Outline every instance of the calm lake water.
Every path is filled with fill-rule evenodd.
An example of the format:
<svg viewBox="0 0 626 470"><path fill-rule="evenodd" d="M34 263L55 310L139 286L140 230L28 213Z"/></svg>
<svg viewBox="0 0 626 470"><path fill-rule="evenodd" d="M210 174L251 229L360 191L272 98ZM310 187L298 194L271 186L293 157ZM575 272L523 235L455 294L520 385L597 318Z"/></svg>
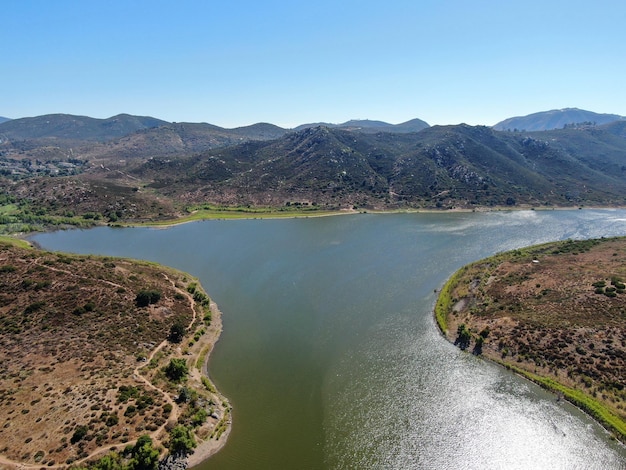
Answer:
<svg viewBox="0 0 626 470"><path fill-rule="evenodd" d="M47 249L148 259L184 270L198 277L223 312L224 331L210 362L212 378L234 406L234 428L226 447L198 469L597 469L626 468L626 447L610 440L606 432L576 409L504 369L458 350L439 335L432 314L437 289L460 266L497 252L558 239L626 235L626 210L578 210L469 213L357 215L308 219L208 221L161 229L140 228L124 229L102 228L41 234L32 239Z"/></svg>

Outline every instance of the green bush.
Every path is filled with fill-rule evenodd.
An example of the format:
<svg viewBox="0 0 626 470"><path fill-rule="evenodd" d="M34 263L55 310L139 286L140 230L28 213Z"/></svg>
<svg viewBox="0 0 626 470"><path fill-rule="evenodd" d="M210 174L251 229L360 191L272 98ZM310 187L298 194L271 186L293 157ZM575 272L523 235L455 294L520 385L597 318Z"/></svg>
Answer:
<svg viewBox="0 0 626 470"><path fill-rule="evenodd" d="M171 381L176 382L180 382L185 380L189 372L185 359L176 358L172 358L169 363L164 369L165 374Z"/></svg>
<svg viewBox="0 0 626 470"><path fill-rule="evenodd" d="M457 328L457 339L454 344L458 344L461 349L465 349L469 346L471 339L471 334L464 323Z"/></svg>
<svg viewBox="0 0 626 470"><path fill-rule="evenodd" d="M184 337L185 331L185 327L181 323L177 322L171 326L170 331L168 338L170 342L175 343L180 343Z"/></svg>
<svg viewBox="0 0 626 470"><path fill-rule="evenodd" d="M138 307L145 307L151 304L157 303L161 297L161 293L156 290L142 290L137 294L135 302Z"/></svg>
<svg viewBox="0 0 626 470"><path fill-rule="evenodd" d="M77 427L72 436L70 440L71 443L74 444L78 442L84 438L87 434L88 430L87 426L82 425Z"/></svg>
<svg viewBox="0 0 626 470"><path fill-rule="evenodd" d="M168 444L169 450L171 454L187 454L194 449L197 445L191 429L183 425L178 425L170 432L170 440Z"/></svg>

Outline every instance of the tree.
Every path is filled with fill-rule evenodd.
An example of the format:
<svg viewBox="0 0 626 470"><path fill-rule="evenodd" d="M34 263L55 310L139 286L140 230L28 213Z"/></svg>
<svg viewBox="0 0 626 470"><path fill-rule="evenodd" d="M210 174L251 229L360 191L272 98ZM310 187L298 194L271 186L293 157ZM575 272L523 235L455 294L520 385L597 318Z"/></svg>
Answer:
<svg viewBox="0 0 626 470"><path fill-rule="evenodd" d="M106 455L96 462L93 468L96 470L121 470L124 468L121 462L121 458L119 454L113 452L107 455Z"/></svg>
<svg viewBox="0 0 626 470"><path fill-rule="evenodd" d="M464 323L459 325L457 329L457 339L455 344L458 344L461 349L465 350L469 346L471 339L471 334Z"/></svg>
<svg viewBox="0 0 626 470"><path fill-rule="evenodd" d="M171 380L175 382L179 382L185 379L189 371L185 359L177 358L172 358L169 363L165 368L164 371L167 377Z"/></svg>
<svg viewBox="0 0 626 470"><path fill-rule="evenodd" d="M84 438L87 434L88 430L87 426L82 425L77 427L70 440L72 444L74 444L78 442Z"/></svg>
<svg viewBox="0 0 626 470"><path fill-rule="evenodd" d="M485 338L483 336L479 335L476 339L475 345L473 349L473 353L477 355L478 355L482 354L482 350Z"/></svg>
<svg viewBox="0 0 626 470"><path fill-rule="evenodd" d="M169 337L168 337L170 342L175 343L180 343L182 340L184 336L185 332L185 327L181 324L178 322L171 326L170 331Z"/></svg>
<svg viewBox="0 0 626 470"><path fill-rule="evenodd" d="M158 450L154 449L152 439L147 435L141 435L138 439L132 451L132 457L129 463L129 469L134 470L154 470L158 469L159 463L159 454Z"/></svg>
<svg viewBox="0 0 626 470"><path fill-rule="evenodd" d="M138 292L135 302L138 307L145 307L151 304L157 303L161 297L161 293L156 290L145 290L145 289Z"/></svg>
<svg viewBox="0 0 626 470"><path fill-rule="evenodd" d="M171 454L179 454L177 453L187 454L194 448L197 446L191 429L183 425L177 425L170 433L169 449Z"/></svg>

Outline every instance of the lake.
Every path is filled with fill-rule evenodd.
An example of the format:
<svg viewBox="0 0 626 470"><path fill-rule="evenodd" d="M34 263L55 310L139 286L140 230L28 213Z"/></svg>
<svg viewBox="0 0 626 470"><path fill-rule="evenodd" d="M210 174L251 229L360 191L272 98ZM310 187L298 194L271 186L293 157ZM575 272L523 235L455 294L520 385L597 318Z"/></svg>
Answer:
<svg viewBox="0 0 626 470"><path fill-rule="evenodd" d="M437 290L453 272L465 264L498 252L559 239L626 235L626 210L570 210L469 213L363 214L330 217L280 220L215 220L180 225L164 229L106 227L41 234L31 238L45 249L146 259L172 266L197 276L223 312L224 331L210 361L211 377L233 405L233 430L225 448L197 469L512 469L516 468L585 469L626 468L626 447L610 439L607 432L575 408L500 367L458 350L439 334L432 313Z"/></svg>

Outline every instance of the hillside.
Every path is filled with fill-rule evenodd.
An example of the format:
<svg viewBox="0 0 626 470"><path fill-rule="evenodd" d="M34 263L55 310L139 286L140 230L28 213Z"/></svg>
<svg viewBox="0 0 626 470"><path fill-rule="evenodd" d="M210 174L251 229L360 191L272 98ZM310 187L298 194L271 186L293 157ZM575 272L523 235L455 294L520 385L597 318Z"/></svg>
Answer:
<svg viewBox="0 0 626 470"><path fill-rule="evenodd" d="M270 124L260 123L249 126L231 129L227 129L204 123L174 123L155 128L141 130L124 137L110 141L101 145L83 149L82 154L85 158L96 161L113 161L121 159L145 159L157 156L161 157L170 156L188 156L212 149L226 147L239 144L243 142L259 140L264 141L282 137L288 131Z"/></svg>
<svg viewBox="0 0 626 470"><path fill-rule="evenodd" d="M202 380L200 370L221 329L220 315L193 279L183 273L153 264L120 259L69 255L15 247L0 241L0 415L3 422L0 428L0 467L9 468L18 464L36 468L102 457L114 446L120 450L143 435L149 435L156 450L163 455L170 439L169 431L178 425L188 427L197 441L212 438L215 446L229 418L228 406L206 379ZM172 358L183 362L189 372L179 380L170 380L166 367ZM193 400L180 400L182 387L186 387Z"/></svg>
<svg viewBox="0 0 626 470"><path fill-rule="evenodd" d="M171 123L148 117L121 115L103 120L80 116L58 114L13 120L0 125L0 157L18 159L34 159L44 161L59 160L66 161L79 159L100 162L116 161L128 159L144 159L156 156L184 156L215 148L234 145L251 140L266 140L278 138L285 134L286 130L272 124L262 123L231 129L227 129L204 123Z"/></svg>
<svg viewBox="0 0 626 470"><path fill-rule="evenodd" d="M31 230L46 225L54 225L173 219L196 207L208 205L251 208L304 208L318 210L357 209L361 210L416 209L477 209L493 207L594 206L623 206L626 201L626 119L599 126L586 126L535 132L502 132L483 126L432 126L416 132L366 132L322 126L292 132L266 123L228 130L208 124L174 123L137 131L123 137L103 142L82 143L65 149L55 143L33 141L0 143L0 178L3 182L2 198L11 203L0 207L0 231Z"/></svg>
<svg viewBox="0 0 626 470"><path fill-rule="evenodd" d="M15 140L55 139L71 141L105 141L124 136L142 129L157 127L168 123L151 117L136 116L122 114L105 119L100 119L88 117L63 114L52 114L42 116L14 119L0 124L0 134L4 139Z"/></svg>
<svg viewBox="0 0 626 470"><path fill-rule="evenodd" d="M283 205L289 201L328 207L356 206L368 208L417 207L470 207L505 205L608 205L623 204L626 185L621 162L626 160L626 141L614 127L579 130L567 129L546 135L503 133L484 127L459 126L436 126L411 134L366 134L325 127L309 128L272 141L250 143L206 152L190 158L172 160L155 158L128 171L140 180L151 181L150 187L171 198L193 202L207 201L230 205Z"/></svg>
<svg viewBox="0 0 626 470"><path fill-rule="evenodd" d="M2 123L10 120L10 118L8 118L0 116L0 123Z"/></svg>
<svg viewBox="0 0 626 470"><path fill-rule="evenodd" d="M558 392L601 421L621 439L626 442L626 393L624 381L626 374L626 298L624 281L626 277L626 238L558 242L501 254L466 266L455 274L441 292L436 306L438 323L449 339L462 348L484 356L523 373L544 386Z"/></svg>
<svg viewBox="0 0 626 470"><path fill-rule="evenodd" d="M601 114L574 108L561 109L535 113L525 116L514 117L501 121L492 127L497 130L506 131L520 130L521 131L540 131L557 129L561 129L567 126L588 125L601 125L620 120L626 119L625 117L613 114Z"/></svg>

